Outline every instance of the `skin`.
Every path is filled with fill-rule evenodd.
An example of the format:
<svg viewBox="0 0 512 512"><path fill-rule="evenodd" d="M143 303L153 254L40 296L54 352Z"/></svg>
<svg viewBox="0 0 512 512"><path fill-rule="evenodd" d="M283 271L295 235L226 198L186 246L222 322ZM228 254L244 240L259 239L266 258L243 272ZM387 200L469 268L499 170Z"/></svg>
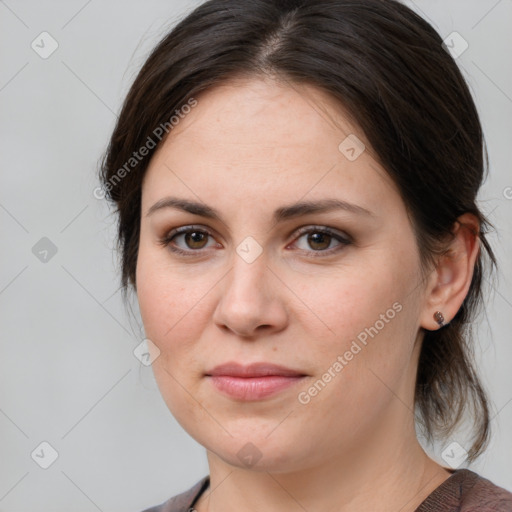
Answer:
<svg viewBox="0 0 512 512"><path fill-rule="evenodd" d="M423 329L438 329L432 313L442 311L447 322L456 314L468 290L479 247L468 226L477 229L477 220L466 214L455 227L449 252L430 270L423 274L411 222L396 186L376 160L360 129L350 122L334 99L312 86L287 85L267 78L245 78L212 88L197 96L198 104L174 128L151 161L143 182L140 245L136 271L137 294L146 335L160 351L152 366L165 403L182 427L207 450L212 493L205 492L194 508L200 512L261 511L412 511L451 473L428 457L416 439L413 417L414 384ZM227 360L243 363L266 361L300 370L307 375L300 383L266 399L249 402L226 397L215 388L204 373ZM307 405L298 401L298 394L317 382L364 329L374 325L396 302L402 307ZM306 215L275 224L271 219L275 209L302 200L314 201L333 197L369 210L371 215L340 210ZM168 207L147 214L152 205L168 196L197 201L218 210L221 221ZM311 240L296 231L303 226L329 227L338 235L351 237L351 244L341 243L335 236ZM337 147L351 133L366 144L366 150L352 162ZM167 246L158 242L180 225L211 233L195 239L178 236ZM235 250L250 235L263 251L251 264ZM248 443L245 449L261 457L251 465L236 455ZM171 252L171 245L187 251L191 257Z"/></svg>

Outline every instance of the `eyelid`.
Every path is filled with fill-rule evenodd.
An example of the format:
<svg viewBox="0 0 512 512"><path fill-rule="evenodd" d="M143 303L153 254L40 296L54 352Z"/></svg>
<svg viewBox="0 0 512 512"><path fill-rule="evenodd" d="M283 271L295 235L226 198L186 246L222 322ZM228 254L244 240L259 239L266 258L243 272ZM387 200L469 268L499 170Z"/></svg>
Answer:
<svg viewBox="0 0 512 512"><path fill-rule="evenodd" d="M202 232L208 235L213 238L215 238L215 236L211 229L203 225L184 225L172 229L166 232L163 236L159 238L158 243L164 247L170 245L173 239L179 235L184 234L195 231ZM176 252L191 253L199 253L203 250L182 250L179 248L174 248Z"/></svg>
<svg viewBox="0 0 512 512"><path fill-rule="evenodd" d="M288 248L291 244L295 244L303 235L310 233L321 233L326 234L338 242L338 244L330 248L322 250L313 250L297 249L300 253L305 254L305 257L310 259L321 258L326 258L337 255L349 246L353 245L353 240L351 236L332 227L324 225L310 225L303 226L293 231L294 236L293 240L285 247Z"/></svg>
<svg viewBox="0 0 512 512"><path fill-rule="evenodd" d="M293 239L285 245L287 247L305 234L312 232L317 233L324 233L332 237L340 243L333 248L318 251L299 249L298 250L304 253L308 253L313 257L326 256L339 251L341 247L354 244L351 236L344 232L332 227L324 225L307 224L294 229L289 236L293 235ZM217 237L210 228L203 225L184 225L171 230L158 240L159 244L165 247L171 246L172 239L180 235L195 231L203 232L213 238ZM200 255L205 252L205 248L195 250L191 249L185 250L175 246L168 248L173 252L180 254L189 256Z"/></svg>
<svg viewBox="0 0 512 512"><path fill-rule="evenodd" d="M294 239L306 233L313 232L320 232L332 235L335 235L343 240L347 243L352 243L353 241L351 236L344 232L332 227L325 225L321 225L309 224L300 227L293 230Z"/></svg>

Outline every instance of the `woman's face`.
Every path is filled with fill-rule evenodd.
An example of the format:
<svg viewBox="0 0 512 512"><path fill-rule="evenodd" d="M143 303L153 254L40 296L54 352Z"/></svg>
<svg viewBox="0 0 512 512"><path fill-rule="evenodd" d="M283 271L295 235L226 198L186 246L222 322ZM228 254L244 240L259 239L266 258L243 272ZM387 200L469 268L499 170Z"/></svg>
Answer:
<svg viewBox="0 0 512 512"><path fill-rule="evenodd" d="M161 392L172 414L193 438L226 462L235 466L280 472L317 465L372 446L411 425L413 394L425 293L421 278L418 250L405 206L388 175L352 135L364 142L364 135L343 116L333 99L311 86L284 86L271 81L245 79L206 91L178 122L151 162L143 183L140 244L136 272L137 293L146 335L160 351L152 366ZM290 368L303 377L261 377L255 380L211 376L212 368L231 361L244 365L263 362ZM197 203L208 210L191 212L176 203ZM177 200L170 206L150 209L157 203L170 198ZM338 202L333 208L313 209L327 201ZM176 228L188 228L188 232L175 233Z"/></svg>

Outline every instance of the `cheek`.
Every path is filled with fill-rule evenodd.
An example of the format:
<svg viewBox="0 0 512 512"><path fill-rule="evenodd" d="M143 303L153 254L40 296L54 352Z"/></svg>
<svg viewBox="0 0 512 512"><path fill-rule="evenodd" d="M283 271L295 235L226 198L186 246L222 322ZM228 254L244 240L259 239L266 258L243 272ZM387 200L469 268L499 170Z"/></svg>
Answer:
<svg viewBox="0 0 512 512"><path fill-rule="evenodd" d="M168 266L162 257L144 249L139 252L137 267L137 296L145 334L159 349L159 356L152 362L152 369L162 396L172 414L183 426L190 417L206 420L202 416L203 410L197 407L197 402L191 397L197 394L197 372L194 363L194 352L196 343L204 326L211 314L205 310L203 296L213 284L210 277L192 279Z"/></svg>
<svg viewBox="0 0 512 512"><path fill-rule="evenodd" d="M161 352L161 358L167 359L175 349L186 350L189 346L189 340L194 338L195 330L199 329L202 321L199 319L206 314L202 305L201 299L205 294L211 278L201 279L194 279L185 272L180 272L170 266L160 249L155 250L141 246L137 262L137 297L146 336L157 345ZM189 321L193 316L194 322Z"/></svg>
<svg viewBox="0 0 512 512"><path fill-rule="evenodd" d="M367 264L350 265L336 273L331 272L323 276L317 275L302 282L297 294L310 310L308 317L316 327L321 329L323 339L328 343L335 343L340 349L347 342L376 323L381 327L381 315L385 315L385 320L394 319L396 311L393 307L394 303L403 299L407 281L411 281L404 266L402 272L398 272L391 266L381 260L379 264ZM303 319L307 316L305 312Z"/></svg>
<svg viewBox="0 0 512 512"><path fill-rule="evenodd" d="M210 278L200 279L190 269L183 265L178 267L173 263L165 248L154 246L149 239L149 235L142 233L137 262L136 274L137 284L137 295L144 325L149 336L148 329L158 339L163 339L168 334L174 330L181 318L185 318L195 304L200 302L201 296L205 293L204 289L209 285Z"/></svg>
<svg viewBox="0 0 512 512"><path fill-rule="evenodd" d="M141 315L146 335L150 339L158 346L163 355L172 350L186 350L190 344L189 340L195 339L195 334L200 332L204 322L208 315L201 300L204 292L196 287L193 291L187 288L180 279L172 279L167 276L152 278L146 277L138 289L137 293Z"/></svg>
<svg viewBox="0 0 512 512"><path fill-rule="evenodd" d="M359 403L370 403L379 396L389 394L379 377L393 388L409 369L411 354L414 347L416 323L418 312L418 294L414 292L414 283L418 278L416 263L410 253L408 257L399 259L382 255L377 264L360 264L340 273L339 278L327 277L311 282L311 286L302 286L300 294L308 299L308 303L321 321L309 314L308 318L314 321L309 326L304 322L304 329L308 330L308 338L315 340L314 350L310 352L321 374L321 381L338 382L332 386L336 401L345 402L349 410L357 410ZM320 327L322 335L312 327Z"/></svg>

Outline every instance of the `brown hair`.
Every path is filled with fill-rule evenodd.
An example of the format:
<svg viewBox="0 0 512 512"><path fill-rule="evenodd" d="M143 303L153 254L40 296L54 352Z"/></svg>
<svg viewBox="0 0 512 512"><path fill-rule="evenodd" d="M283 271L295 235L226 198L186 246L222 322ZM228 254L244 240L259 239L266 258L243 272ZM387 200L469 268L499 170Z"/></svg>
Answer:
<svg viewBox="0 0 512 512"><path fill-rule="evenodd" d="M106 197L116 204L118 216L118 245L121 253L122 285L125 294L130 284L135 290L135 274L139 243L142 181L152 155L161 143L162 126L170 134L170 116L202 91L238 76L275 76L292 83L314 85L333 96L363 131L375 155L396 184L411 217L425 271L434 263L459 216L467 212L476 216L480 223L480 250L469 291L459 311L449 324L436 331L425 331L418 368L415 395L417 419L427 440L448 436L461 421L466 411L471 411L473 436L467 459L474 460L488 443L490 423L488 401L472 364L471 325L483 295L484 263L490 263L490 272L497 264L485 235L490 225L476 205L476 196L487 169L487 156L479 117L468 87L454 60L444 48L440 36L425 20L396 0L251 0L210 0L200 5L173 28L156 46L141 69L126 98L101 166L100 175ZM133 153L143 146L149 148L144 159L132 163Z"/></svg>

